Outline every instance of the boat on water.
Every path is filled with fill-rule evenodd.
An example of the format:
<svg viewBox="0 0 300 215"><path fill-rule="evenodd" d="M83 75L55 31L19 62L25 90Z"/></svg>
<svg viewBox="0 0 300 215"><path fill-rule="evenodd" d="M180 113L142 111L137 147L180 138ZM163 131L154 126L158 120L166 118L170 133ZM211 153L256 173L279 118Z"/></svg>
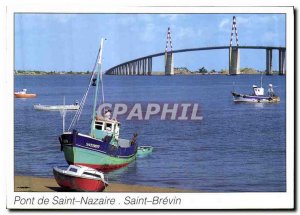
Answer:
<svg viewBox="0 0 300 215"><path fill-rule="evenodd" d="M16 92L14 94L15 97L18 98L35 98L37 95L33 93L27 93L27 89L23 89L22 91Z"/></svg>
<svg viewBox="0 0 300 215"><path fill-rule="evenodd" d="M143 157L147 156L152 153L153 149L153 147L151 146L139 146L138 149L137 156L139 157Z"/></svg>
<svg viewBox="0 0 300 215"><path fill-rule="evenodd" d="M53 168L53 172L55 179L59 186L63 188L70 189L78 191L91 192L98 192L102 191L108 186L108 182L106 181L103 173L91 168L83 166L70 165L66 170L56 167Z"/></svg>
<svg viewBox="0 0 300 215"><path fill-rule="evenodd" d="M63 110L74 111L79 109L79 104L67 105L45 105L37 104L39 105L34 105L34 109L36 110L47 111L59 111Z"/></svg>
<svg viewBox="0 0 300 215"><path fill-rule="evenodd" d="M122 139L120 137L120 122L115 119L111 119L111 113L108 109L103 113L97 111L97 103L100 78L101 79L102 95L102 103L104 103L104 98L101 67L102 61L102 52L104 39L102 39L97 59L87 90L80 103L80 106L74 117L68 130L62 134L59 138L61 149L64 153L65 158L68 163L71 164L87 166L99 170L108 171L120 168L125 166L136 159L138 146L137 141L137 133L133 134L132 140ZM80 133L77 129L74 128L79 119L86 99L90 88L90 87L96 85L91 125L89 134Z"/></svg>
<svg viewBox="0 0 300 215"><path fill-rule="evenodd" d="M261 85L259 88L257 85L253 85L252 87L253 91L252 94L243 94L235 92L236 91L231 92L233 97L233 101L236 102L240 102L259 103L275 103L280 102L280 97L275 94L273 85L271 84L268 85L268 90L266 95L262 86L262 75L261 78Z"/></svg>

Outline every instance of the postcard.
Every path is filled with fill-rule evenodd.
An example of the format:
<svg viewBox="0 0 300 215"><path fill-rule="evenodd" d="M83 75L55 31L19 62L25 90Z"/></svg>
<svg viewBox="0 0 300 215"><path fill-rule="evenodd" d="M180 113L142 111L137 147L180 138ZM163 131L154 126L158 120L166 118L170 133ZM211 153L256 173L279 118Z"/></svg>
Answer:
<svg viewBox="0 0 300 215"><path fill-rule="evenodd" d="M4 80L9 110L4 118L10 123L5 129L9 169L7 173L7 209L13 209L294 209L294 15L294 7L219 7L126 6L115 7L79 4L58 7L18 5L8 4L6 13L7 47Z"/></svg>

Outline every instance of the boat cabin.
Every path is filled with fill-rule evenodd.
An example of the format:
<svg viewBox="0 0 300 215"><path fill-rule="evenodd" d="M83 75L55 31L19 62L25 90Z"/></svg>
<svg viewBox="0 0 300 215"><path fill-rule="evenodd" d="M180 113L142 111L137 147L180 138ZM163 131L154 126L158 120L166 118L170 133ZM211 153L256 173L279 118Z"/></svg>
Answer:
<svg viewBox="0 0 300 215"><path fill-rule="evenodd" d="M253 85L253 95L259 96L263 96L264 94L264 88L260 87L256 86L258 85Z"/></svg>
<svg viewBox="0 0 300 215"><path fill-rule="evenodd" d="M75 175L81 177L91 177L95 179L103 179L104 181L104 177L103 173L100 172L90 168L83 166L70 165L66 171L67 174L71 175Z"/></svg>
<svg viewBox="0 0 300 215"><path fill-rule="evenodd" d="M97 116L95 120L94 121L92 135L94 138L101 139L107 136L114 136L114 137L117 141L119 137L120 125L120 124L117 120L100 117Z"/></svg>
<svg viewBox="0 0 300 215"><path fill-rule="evenodd" d="M22 91L19 91L15 93L22 94L26 94L27 93L27 89L22 89Z"/></svg>

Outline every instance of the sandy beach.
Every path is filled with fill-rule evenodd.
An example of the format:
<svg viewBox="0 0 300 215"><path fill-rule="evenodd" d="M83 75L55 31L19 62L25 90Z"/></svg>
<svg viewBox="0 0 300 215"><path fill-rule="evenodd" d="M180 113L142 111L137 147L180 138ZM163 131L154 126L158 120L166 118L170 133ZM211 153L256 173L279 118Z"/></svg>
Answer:
<svg viewBox="0 0 300 215"><path fill-rule="evenodd" d="M15 192L65 192L70 190L65 190L60 187L59 186L56 182L54 178L43 178L27 176L15 176L14 179L14 188ZM193 192L195 191L187 190L183 190L172 188L165 188L148 186L136 185L123 184L113 183L109 183L109 186L103 191L106 192L137 192L168 193Z"/></svg>

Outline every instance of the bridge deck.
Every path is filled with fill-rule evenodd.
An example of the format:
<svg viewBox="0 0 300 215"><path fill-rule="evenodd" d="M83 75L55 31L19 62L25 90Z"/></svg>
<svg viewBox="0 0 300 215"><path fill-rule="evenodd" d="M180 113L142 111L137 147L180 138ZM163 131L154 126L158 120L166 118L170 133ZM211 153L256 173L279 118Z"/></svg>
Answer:
<svg viewBox="0 0 300 215"><path fill-rule="evenodd" d="M216 46L212 47L208 47L194 48L182 49L170 51L173 53L189 52L194 51L214 50L221 49L228 49L231 47L229 46ZM142 57L131 60L117 65L111 68L106 71L107 72L121 66L135 62L145 59L150 58L161 56L165 55L165 52L160 52L162 53L158 53ZM285 47L266 46L238 46L239 49L271 49L284 50L287 48ZM237 48L237 46L232 46L232 48Z"/></svg>

